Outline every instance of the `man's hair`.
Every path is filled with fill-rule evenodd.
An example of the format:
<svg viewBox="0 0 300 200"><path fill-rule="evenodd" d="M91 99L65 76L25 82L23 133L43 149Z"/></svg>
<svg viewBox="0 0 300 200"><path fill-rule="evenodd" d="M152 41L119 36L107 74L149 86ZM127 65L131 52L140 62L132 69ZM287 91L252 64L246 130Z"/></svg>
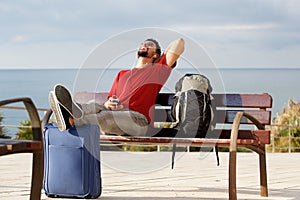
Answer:
<svg viewBox="0 0 300 200"><path fill-rule="evenodd" d="M159 54L160 57L161 53L161 48L158 42L157 40L156 42L156 40L152 38L149 38L144 41L150 41L154 43L155 43L156 47L156 53Z"/></svg>

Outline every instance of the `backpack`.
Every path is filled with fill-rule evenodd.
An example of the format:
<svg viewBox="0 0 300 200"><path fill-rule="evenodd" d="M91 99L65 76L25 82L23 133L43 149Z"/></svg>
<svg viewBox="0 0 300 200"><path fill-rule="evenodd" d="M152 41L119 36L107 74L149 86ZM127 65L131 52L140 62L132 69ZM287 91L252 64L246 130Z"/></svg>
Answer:
<svg viewBox="0 0 300 200"><path fill-rule="evenodd" d="M187 137L191 138L196 137L205 137L207 133L210 129L213 130L213 124L211 123L213 119L212 98L211 94L212 90L212 87L208 78L203 75L199 74L186 74L181 78L179 79L175 86L176 93L173 98L173 101L171 107L171 118L173 122L171 128L177 129L177 133L176 136L181 137ZM176 148L176 144L173 144L172 159L171 169L174 169L174 164ZM219 161L218 148L216 144L215 149L217 160L217 164L219 167Z"/></svg>
<svg viewBox="0 0 300 200"><path fill-rule="evenodd" d="M181 78L179 79L175 86L175 91L176 93L173 98L173 102L171 108L171 118L174 124L176 125L172 127L178 130L177 136L181 137L205 137L210 127L211 122L213 118L213 112L211 104L212 96L211 98L212 87L208 78L203 75L199 74L186 74Z"/></svg>

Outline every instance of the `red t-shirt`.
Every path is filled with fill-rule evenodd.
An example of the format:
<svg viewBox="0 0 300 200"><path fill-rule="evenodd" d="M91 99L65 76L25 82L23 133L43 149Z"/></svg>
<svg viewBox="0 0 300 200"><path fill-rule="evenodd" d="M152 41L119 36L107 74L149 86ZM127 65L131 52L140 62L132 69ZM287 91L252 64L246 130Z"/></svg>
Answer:
<svg viewBox="0 0 300 200"><path fill-rule="evenodd" d="M109 93L108 98L115 94L119 99L121 104L125 107L143 114L147 118L149 123L151 123L154 116L154 107L158 93L167 80L171 72L172 68L166 65L166 56L164 55L158 63L152 64L143 68L134 68L130 70L124 70L120 71L115 79L111 89Z"/></svg>

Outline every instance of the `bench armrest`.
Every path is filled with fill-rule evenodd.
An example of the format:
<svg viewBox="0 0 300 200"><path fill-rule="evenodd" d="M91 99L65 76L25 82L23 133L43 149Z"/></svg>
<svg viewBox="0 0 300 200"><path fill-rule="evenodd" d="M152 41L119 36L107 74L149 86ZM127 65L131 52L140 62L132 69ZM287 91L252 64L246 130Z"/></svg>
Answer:
<svg viewBox="0 0 300 200"><path fill-rule="evenodd" d="M230 145L230 151L235 151L236 153L237 147L237 141L238 137L239 129L241 123L242 117L245 117L251 121L252 121L255 126L260 130L264 130L265 128L265 126L260 123L256 118L249 114L244 112L237 112L234 119L233 124L231 131L230 140L231 140Z"/></svg>
<svg viewBox="0 0 300 200"><path fill-rule="evenodd" d="M258 120L253 116L245 112L243 112L243 116L245 117L254 123L255 126L260 130L264 130L265 128L265 126L258 121L260 120Z"/></svg>
<svg viewBox="0 0 300 200"><path fill-rule="evenodd" d="M41 123L39 115L37 110L32 100L29 98L23 97L25 98L17 98L4 100L0 101L0 107L5 105L14 103L23 102L28 113L32 126L31 126L32 128L33 140L38 141L42 141L43 135L42 137Z"/></svg>

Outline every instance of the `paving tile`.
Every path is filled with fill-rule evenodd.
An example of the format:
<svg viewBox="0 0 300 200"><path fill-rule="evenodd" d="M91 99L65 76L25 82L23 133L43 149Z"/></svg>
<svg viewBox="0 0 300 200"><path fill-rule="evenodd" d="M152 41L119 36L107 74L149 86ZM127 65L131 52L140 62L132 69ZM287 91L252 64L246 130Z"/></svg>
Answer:
<svg viewBox="0 0 300 200"><path fill-rule="evenodd" d="M175 167L172 171L170 167L171 152L165 152L137 153L135 152L101 152L102 167L103 191L100 200L165 200L174 199L178 200L197 199L211 200L214 199L219 200L228 199L228 153L220 153L221 166L216 166L216 158L214 153L178 153L176 157ZM258 156L254 153L238 153L237 183L238 199L257 200L255 199L288 200L293 200L300 199L300 163L299 154L295 153L290 154L278 153L271 153L267 154L267 160L269 191L269 197L259 197L260 190L258 172ZM18 200L29 199L30 182L31 172L31 154L14 154L0 157L0 200ZM43 192L42 199L50 199Z"/></svg>

